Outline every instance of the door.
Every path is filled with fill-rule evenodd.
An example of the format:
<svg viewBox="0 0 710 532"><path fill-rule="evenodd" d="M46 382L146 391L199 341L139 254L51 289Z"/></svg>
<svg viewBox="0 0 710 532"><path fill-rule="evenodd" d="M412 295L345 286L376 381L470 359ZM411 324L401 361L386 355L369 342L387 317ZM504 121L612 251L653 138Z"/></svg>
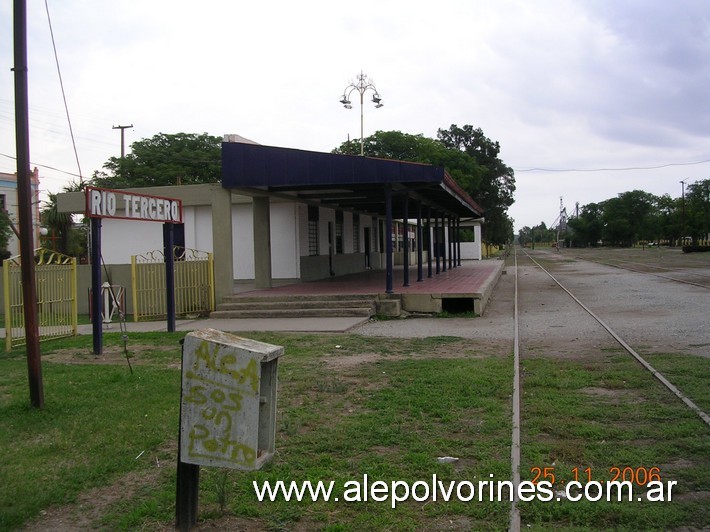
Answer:
<svg viewBox="0 0 710 532"><path fill-rule="evenodd" d="M371 227L364 227L364 245L365 261L365 265L366 269L371 269L370 259L371 243Z"/></svg>

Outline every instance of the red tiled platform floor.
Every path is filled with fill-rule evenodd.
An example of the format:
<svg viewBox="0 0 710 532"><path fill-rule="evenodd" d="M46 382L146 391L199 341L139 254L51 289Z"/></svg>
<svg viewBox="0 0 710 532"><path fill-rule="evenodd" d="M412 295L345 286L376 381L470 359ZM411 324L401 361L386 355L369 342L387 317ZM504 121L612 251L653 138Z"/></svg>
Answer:
<svg viewBox="0 0 710 532"><path fill-rule="evenodd" d="M426 263L423 269L423 281L417 282L417 266L409 268L409 287L403 287L404 271L400 265L393 270L393 294L481 294L494 279L503 266L502 261L494 260L485 261L463 261L461 266L436 274L434 265L431 279L427 277L428 271ZM238 293L239 296L315 295L378 294L386 293L386 272L382 270L371 270L360 273L334 277L322 280L284 285L268 289L254 290Z"/></svg>

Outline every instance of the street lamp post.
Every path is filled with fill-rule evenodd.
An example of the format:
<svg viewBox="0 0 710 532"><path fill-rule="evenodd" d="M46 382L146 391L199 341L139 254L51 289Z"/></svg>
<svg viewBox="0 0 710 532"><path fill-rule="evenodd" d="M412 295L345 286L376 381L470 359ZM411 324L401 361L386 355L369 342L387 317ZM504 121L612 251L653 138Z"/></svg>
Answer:
<svg viewBox="0 0 710 532"><path fill-rule="evenodd" d="M358 91L360 96L360 103L361 113L360 120L361 124L360 155L364 156L364 95L367 90L371 90L373 93L372 101L375 105L375 108L382 108L381 98L372 80L369 80L362 71L357 77L358 79L357 83L350 83L345 89L341 100L340 101L346 109L352 109L352 105L350 100L350 96L353 91Z"/></svg>

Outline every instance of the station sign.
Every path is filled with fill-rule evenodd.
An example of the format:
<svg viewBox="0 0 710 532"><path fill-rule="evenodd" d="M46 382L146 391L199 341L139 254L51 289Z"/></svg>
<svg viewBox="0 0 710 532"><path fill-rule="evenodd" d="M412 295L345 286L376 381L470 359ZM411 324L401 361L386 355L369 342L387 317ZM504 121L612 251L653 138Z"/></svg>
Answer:
<svg viewBox="0 0 710 532"><path fill-rule="evenodd" d="M103 218L124 219L140 221L152 221L166 223L182 223L182 204L181 200L126 191L91 187L87 187L85 191L86 195L86 216L93 218Z"/></svg>

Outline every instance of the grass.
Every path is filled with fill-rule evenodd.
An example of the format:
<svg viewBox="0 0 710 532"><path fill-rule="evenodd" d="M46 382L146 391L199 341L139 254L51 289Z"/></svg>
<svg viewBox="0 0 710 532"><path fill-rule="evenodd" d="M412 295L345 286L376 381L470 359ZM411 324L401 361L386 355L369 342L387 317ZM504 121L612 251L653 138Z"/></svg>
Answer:
<svg viewBox="0 0 710 532"><path fill-rule="evenodd" d="M401 523L435 522L447 515L457 515L498 528L506 526L507 504L460 505L404 504L394 513L386 503L339 505L335 503L257 502L251 483L254 479L331 480L344 481L367 474L373 479L415 481L436 474L441 478L464 479L490 472L507 477L510 427L508 409L510 357L465 358L465 354L476 350L466 341L452 336L399 341L352 336L257 334L255 338L286 346L286 354L280 363L277 457L261 471L249 473L202 468L200 516L203 520L228 515L255 518L270 528L290 527L297 522L349 528L400 528ZM45 345L43 369L46 408L39 412L27 406L26 366L20 351L0 357L0 416L7 421L0 438L10 466L1 468L0 483L14 488L0 492L0 529L15 529L47 507L76 502L82 493L97 486L110 485L126 475L149 476L157 461L164 465L152 484L139 482L134 494L108 503L95 526L120 529L151 528L169 524L174 514L174 473L179 401L179 334L149 333L132 335L129 347L134 361L134 376L116 355L116 365L74 363L91 361L91 340L87 337L57 340ZM335 370L330 367L330 360L354 357L370 352L377 359ZM121 335L109 333L104 337L104 352L120 351ZM448 455L462 457L459 464L439 464L435 457ZM443 349L452 352L457 358L435 359Z"/></svg>
<svg viewBox="0 0 710 532"><path fill-rule="evenodd" d="M427 481L435 474L442 480L510 479L510 405L512 357L480 342L449 336L415 339L374 338L351 335L262 333L247 336L286 347L279 365L279 404L275 458L257 473L201 468L199 518L215 528L356 530L507 529L510 504L493 502L405 502L393 510L388 502L257 502L252 481L336 481L335 493L343 499L345 482L353 479ZM116 363L94 364L90 337L62 339L43 344L43 371L46 406L41 412L28 407L27 370L22 350L0 355L0 445L3 450L0 485L13 487L0 491L0 530L15 530L47 508L80 502L87 528L155 530L171 526L173 520L179 401L180 333L133 333L128 343L135 373L131 375L123 359L121 334L107 333L104 337L105 358ZM660 467L662 479L678 481L673 503L608 503L532 502L519 505L524 525L532 529L662 529L706 526L710 521L707 500L697 495L710 491L710 443L707 426L628 357L612 350L578 361L533 358L523 361L522 479L531 479L533 467L553 467L558 478L569 480L572 468L590 469L595 480L609 479L611 466ZM698 403L707 406L707 358L660 355L648 358L660 369L670 369ZM457 456L458 463L438 463L439 456Z"/></svg>
<svg viewBox="0 0 710 532"><path fill-rule="evenodd" d="M707 500L697 498L692 494L710 491L710 442L707 425L628 356L608 353L599 358L582 362L538 359L524 361L523 452L521 476L531 480L537 468L553 468L557 480L556 489L561 489L562 482L574 480L574 472L588 471L594 481L612 480L617 470L629 467L641 475L653 468L658 468L662 482L677 481L672 502L659 503L635 501L631 503L589 502L524 503L521 507L522 520L540 528L551 526L627 529L669 529L687 526L704 527L710 522ZM688 370L707 375L708 360L698 357L684 357ZM707 400L707 389L695 388L695 392Z"/></svg>

